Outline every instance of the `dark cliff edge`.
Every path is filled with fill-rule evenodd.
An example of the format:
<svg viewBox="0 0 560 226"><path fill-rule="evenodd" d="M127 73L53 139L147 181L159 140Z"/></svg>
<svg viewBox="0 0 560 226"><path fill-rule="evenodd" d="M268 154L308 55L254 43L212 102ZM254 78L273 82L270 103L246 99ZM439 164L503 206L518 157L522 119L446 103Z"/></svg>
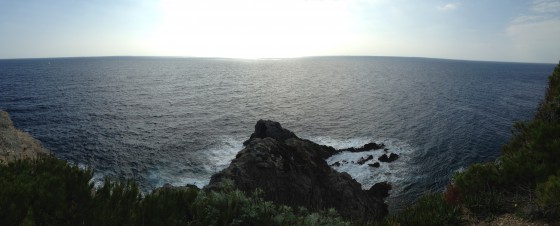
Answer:
<svg viewBox="0 0 560 226"><path fill-rule="evenodd" d="M255 126L255 131L245 143L245 148L238 153L236 157L227 168L212 176L210 182L204 189L209 190L219 190L225 180L232 180L236 187L248 193L260 188L263 192L263 198L278 204L293 206L303 206L311 210L321 210L335 208L344 218L366 220L378 220L383 218L388 212L384 199L390 190L390 185L386 183L379 183L364 191L360 184L348 174L335 171L324 160L338 151L331 147L320 145L298 137L290 131L281 127L280 123L267 120L259 120Z"/></svg>

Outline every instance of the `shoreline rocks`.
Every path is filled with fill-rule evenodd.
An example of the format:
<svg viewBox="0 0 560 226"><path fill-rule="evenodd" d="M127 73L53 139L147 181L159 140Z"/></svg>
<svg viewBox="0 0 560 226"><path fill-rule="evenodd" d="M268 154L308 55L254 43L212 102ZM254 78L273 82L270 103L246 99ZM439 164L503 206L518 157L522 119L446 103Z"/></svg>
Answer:
<svg viewBox="0 0 560 226"><path fill-rule="evenodd" d="M337 150L334 154L335 154L346 151L351 152L363 152L373 150L377 150L384 149L386 152L385 145L383 144L378 144L374 142L370 143L368 143L358 148L354 148L354 147L342 149Z"/></svg>
<svg viewBox="0 0 560 226"><path fill-rule="evenodd" d="M384 154L380 157L377 159L381 162L387 162L389 163L394 161L398 159L399 157L400 156L394 153L390 153L389 155L385 154Z"/></svg>
<svg viewBox="0 0 560 226"><path fill-rule="evenodd" d="M340 173L333 169L326 163L325 159L338 152L334 148L314 143L308 140L299 138L289 130L282 128L278 122L266 120L259 120L255 127L255 131L245 143L245 148L239 152L229 167L213 175L209 183L204 189L209 190L220 189L222 182L229 180L233 181L236 187L242 191L251 192L258 188L263 190L263 198L278 204L293 206L303 206L311 210L322 210L334 208L344 217L351 219L373 220L383 218L388 212L384 199L389 194L390 184L376 185L367 190L363 190L360 184L347 173Z"/></svg>

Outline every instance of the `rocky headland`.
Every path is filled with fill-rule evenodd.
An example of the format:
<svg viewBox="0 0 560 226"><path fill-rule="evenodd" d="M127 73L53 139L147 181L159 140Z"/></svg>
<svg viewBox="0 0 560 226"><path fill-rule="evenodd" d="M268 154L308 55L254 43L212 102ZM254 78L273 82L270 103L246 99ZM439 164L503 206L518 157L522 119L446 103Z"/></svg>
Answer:
<svg viewBox="0 0 560 226"><path fill-rule="evenodd" d="M308 140L299 138L292 132L281 127L280 123L267 120L259 120L255 126L255 131L248 140L244 142L245 146L227 168L212 176L210 182L204 189L211 190L219 190L225 180L231 180L238 189L249 192L259 189L263 190L263 198L279 204L293 206L303 206L312 210L321 210L333 208L346 218L368 220L382 219L388 211L383 199L389 195L390 186L387 182L379 183L366 190L347 173L334 171L324 160L332 155L341 152L331 147L317 144ZM352 151L363 151L375 149L383 149L382 145L372 143Z"/></svg>
<svg viewBox="0 0 560 226"><path fill-rule="evenodd" d="M40 141L34 138L29 134L15 128L12 121L9 116L7 112L0 110L0 163L5 163L16 160L21 159L30 158L34 159L42 155L49 155L50 151L43 147Z"/></svg>

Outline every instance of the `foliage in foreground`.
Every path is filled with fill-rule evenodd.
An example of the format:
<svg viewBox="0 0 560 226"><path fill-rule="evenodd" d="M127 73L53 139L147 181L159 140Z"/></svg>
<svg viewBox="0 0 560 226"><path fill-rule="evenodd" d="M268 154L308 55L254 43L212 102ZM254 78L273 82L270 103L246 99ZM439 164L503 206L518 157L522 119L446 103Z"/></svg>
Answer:
<svg viewBox="0 0 560 226"><path fill-rule="evenodd" d="M496 162L472 165L464 172L454 176L454 185L460 191L459 200L474 213L480 216L488 216L514 210L526 217L533 218L540 218L555 221L560 219L560 90L560 63L549 78L549 84L545 99L541 104L534 119L528 122L518 123L514 126L514 132L512 140L503 147L501 156Z"/></svg>
<svg viewBox="0 0 560 226"><path fill-rule="evenodd" d="M310 212L306 209L275 205L258 197L258 193L247 195L233 187L219 192L206 192L193 188L161 188L143 197L135 182L114 183L106 180L103 186L95 189L90 181L93 172L69 165L64 161L49 157L36 160L21 160L4 165L0 164L0 215L0 225L7 225L350 225L337 215L336 211Z"/></svg>
<svg viewBox="0 0 560 226"><path fill-rule="evenodd" d="M106 180L101 187L95 189L90 180L93 174L90 170L83 170L52 157L36 159L21 160L4 165L0 164L0 225L196 225L311 225L361 225L365 222L349 222L340 218L334 209L321 212L311 212L302 207L298 208L276 205L271 202L262 200L258 190L248 195L234 188L231 184L221 191L206 192L195 188L161 188L143 196L135 182L114 183ZM368 225L450 225L458 223L460 215L457 208L444 202L441 194L433 194L423 198L415 205L394 216L389 217L383 222L369 222Z"/></svg>
<svg viewBox="0 0 560 226"><path fill-rule="evenodd" d="M419 199L414 205L401 211L397 215L388 217L386 220L386 225L400 225L404 226L408 225L415 226L432 226L459 225L463 223L462 216L458 205L447 203L444 199L443 194L439 193L432 194L428 194Z"/></svg>

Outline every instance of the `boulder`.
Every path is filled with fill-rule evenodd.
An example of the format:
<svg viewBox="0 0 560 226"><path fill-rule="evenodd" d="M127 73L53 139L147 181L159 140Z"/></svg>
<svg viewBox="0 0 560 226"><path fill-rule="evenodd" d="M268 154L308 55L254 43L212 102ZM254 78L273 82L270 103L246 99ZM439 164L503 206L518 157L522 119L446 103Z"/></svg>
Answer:
<svg viewBox="0 0 560 226"><path fill-rule="evenodd" d="M400 156L394 153L392 153L388 155L386 154L384 154L380 157L377 159L381 162L392 162L398 159L399 157Z"/></svg>
<svg viewBox="0 0 560 226"><path fill-rule="evenodd" d="M294 207L303 206L313 211L334 208L342 216L349 219L374 220L382 219L387 213L387 206L384 202L385 194L380 186L367 190L363 190L360 184L348 174L335 171L326 163L325 158L333 154L336 150L332 147L320 145L307 140L298 138L291 132L284 129L276 122L260 120L255 127L255 131L245 146L227 168L212 176L210 182L204 189L209 190L220 189L224 181L231 180L237 188L243 191L251 192L258 188L263 189L263 199ZM277 131L269 135L269 128L273 128ZM263 134L263 124L266 130Z"/></svg>
<svg viewBox="0 0 560 226"><path fill-rule="evenodd" d="M375 167L376 168L380 167L380 163L378 162L376 162L372 164L367 164L371 167Z"/></svg>
<svg viewBox="0 0 560 226"><path fill-rule="evenodd" d="M366 162L374 158L373 157L372 155L368 155L366 158L362 157L357 161L357 164L362 165Z"/></svg>
<svg viewBox="0 0 560 226"><path fill-rule="evenodd" d="M386 146L384 144L370 143L366 144L360 149L363 149L364 151L375 150L382 149Z"/></svg>

